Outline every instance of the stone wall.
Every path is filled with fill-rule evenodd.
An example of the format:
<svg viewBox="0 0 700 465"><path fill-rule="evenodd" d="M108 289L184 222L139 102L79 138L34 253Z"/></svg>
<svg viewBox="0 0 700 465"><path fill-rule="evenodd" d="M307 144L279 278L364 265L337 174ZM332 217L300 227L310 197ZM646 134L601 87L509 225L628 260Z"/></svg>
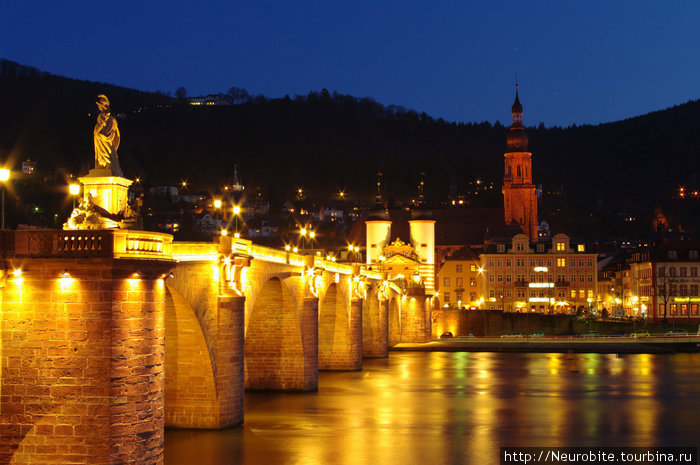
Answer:
<svg viewBox="0 0 700 465"><path fill-rule="evenodd" d="M498 336L515 331L527 334L542 330L547 336L565 333L583 333L587 331L597 331L602 334L619 333L630 333L636 330L646 329L652 332L664 332L672 328L670 320L667 324L660 324L640 322L614 321L616 320L605 321L582 319L568 315L548 315L529 313L513 313L494 310L465 310L443 309L432 311L432 337L437 339L443 332L450 331L455 336L471 333L475 336ZM697 330L696 326L677 323L675 328L684 328L693 333Z"/></svg>
<svg viewBox="0 0 700 465"><path fill-rule="evenodd" d="M159 464L163 459L164 286L158 275L167 270L167 264L122 261L98 258L85 259L23 259L21 263L22 275L8 278L3 291L0 325L2 344L2 394L0 398L0 463L48 463L52 462L101 464L114 463ZM5 263L11 271L14 263ZM138 268L140 276L132 275Z"/></svg>

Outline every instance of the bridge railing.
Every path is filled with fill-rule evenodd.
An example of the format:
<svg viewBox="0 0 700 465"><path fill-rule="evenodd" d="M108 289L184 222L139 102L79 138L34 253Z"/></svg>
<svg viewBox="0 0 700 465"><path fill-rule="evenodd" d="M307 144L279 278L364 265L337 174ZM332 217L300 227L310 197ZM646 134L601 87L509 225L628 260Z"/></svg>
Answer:
<svg viewBox="0 0 700 465"><path fill-rule="evenodd" d="M142 231L126 230L17 230L19 231L0 231L0 248L5 257L60 258L119 258L161 260L172 260L172 236L168 234Z"/></svg>

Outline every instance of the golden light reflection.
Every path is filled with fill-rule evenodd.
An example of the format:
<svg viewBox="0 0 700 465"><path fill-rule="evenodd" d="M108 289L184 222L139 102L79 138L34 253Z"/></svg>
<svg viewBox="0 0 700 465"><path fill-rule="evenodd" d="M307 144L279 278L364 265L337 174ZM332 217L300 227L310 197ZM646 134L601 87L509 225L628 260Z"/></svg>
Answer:
<svg viewBox="0 0 700 465"><path fill-rule="evenodd" d="M61 292L67 292L71 290L75 281L68 272L64 272L58 280Z"/></svg>

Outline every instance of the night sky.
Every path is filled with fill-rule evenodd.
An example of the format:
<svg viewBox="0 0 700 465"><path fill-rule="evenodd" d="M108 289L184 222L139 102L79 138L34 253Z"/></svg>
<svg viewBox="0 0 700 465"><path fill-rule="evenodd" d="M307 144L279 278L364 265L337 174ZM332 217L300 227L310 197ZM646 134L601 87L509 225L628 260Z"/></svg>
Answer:
<svg viewBox="0 0 700 465"><path fill-rule="evenodd" d="M139 89L171 91L183 85L190 96L223 92L234 86L270 97L292 96L323 88L360 97L369 96L384 104L394 104L453 121L500 121L509 125L515 75L518 71L525 124L566 125L619 120L700 98L700 1L490 1L478 2L378 1L186 1L26 1L0 0L0 57L69 77L106 82Z"/></svg>

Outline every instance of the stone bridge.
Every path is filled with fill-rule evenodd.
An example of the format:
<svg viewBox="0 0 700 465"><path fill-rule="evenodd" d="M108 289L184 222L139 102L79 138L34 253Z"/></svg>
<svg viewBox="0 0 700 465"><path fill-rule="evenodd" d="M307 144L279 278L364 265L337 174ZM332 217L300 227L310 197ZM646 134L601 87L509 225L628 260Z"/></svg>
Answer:
<svg viewBox="0 0 700 465"><path fill-rule="evenodd" d="M173 243L170 235L126 230L91 231L7 231L0 233L3 258L0 299L0 463L163 463L163 427L223 428L243 422L244 389L307 391L317 390L319 370L361 370L363 357L386 357L390 346L399 342L427 342L430 337L430 312L423 286L389 281L359 265L337 263L328 257L302 255L255 245L247 240L222 237L219 243Z"/></svg>

